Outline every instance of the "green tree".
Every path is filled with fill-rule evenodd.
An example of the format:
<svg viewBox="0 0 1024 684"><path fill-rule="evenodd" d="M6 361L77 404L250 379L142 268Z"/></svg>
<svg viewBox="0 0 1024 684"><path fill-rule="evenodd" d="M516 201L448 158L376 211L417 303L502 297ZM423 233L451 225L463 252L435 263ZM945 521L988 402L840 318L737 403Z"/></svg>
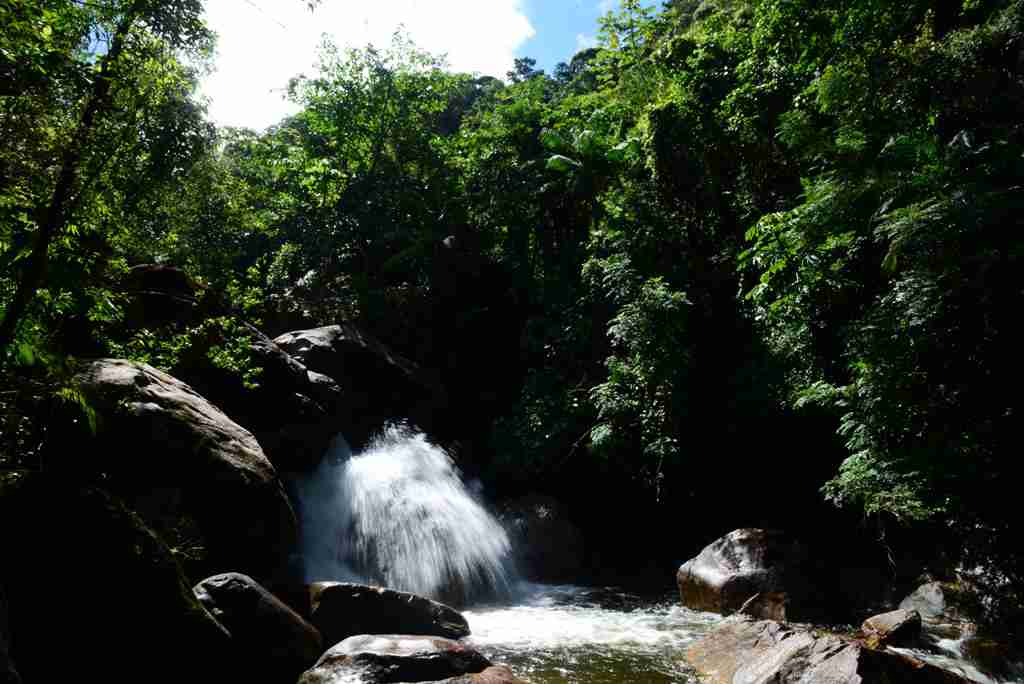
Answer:
<svg viewBox="0 0 1024 684"><path fill-rule="evenodd" d="M189 99L194 82L193 72L179 61L179 54L202 55L212 39L202 22L199 0L168 2L127 1L102 4L11 0L0 5L7 40L0 69L13 74L13 86L0 105L0 126L8 135L0 203L5 219L0 237L0 262L4 263L0 357L8 358L18 339L23 350L46 347L42 338L52 331L37 315L62 316L72 307L91 309L91 317L114 315L109 298L88 292L88 285L113 254L112 245L126 226L117 226L145 196L171 179L205 140L201 112Z"/></svg>

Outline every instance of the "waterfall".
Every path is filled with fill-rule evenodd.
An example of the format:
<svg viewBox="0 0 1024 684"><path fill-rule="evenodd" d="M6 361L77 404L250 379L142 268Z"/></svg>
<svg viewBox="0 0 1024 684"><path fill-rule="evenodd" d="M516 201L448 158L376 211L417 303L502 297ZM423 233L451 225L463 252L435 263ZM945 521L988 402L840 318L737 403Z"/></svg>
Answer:
<svg viewBox="0 0 1024 684"><path fill-rule="evenodd" d="M513 579L510 545L506 532L467 488L449 455L422 434L394 424L386 428L364 451L353 455L341 434L336 437L316 473L296 483L302 520L301 543L307 581L339 580L371 582L457 604L508 593Z"/></svg>

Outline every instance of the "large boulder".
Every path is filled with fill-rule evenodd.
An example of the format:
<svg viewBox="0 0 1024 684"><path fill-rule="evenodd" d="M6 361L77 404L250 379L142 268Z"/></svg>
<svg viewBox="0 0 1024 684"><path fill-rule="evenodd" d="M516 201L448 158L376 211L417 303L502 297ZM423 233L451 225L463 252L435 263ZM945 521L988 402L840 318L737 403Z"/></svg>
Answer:
<svg viewBox="0 0 1024 684"><path fill-rule="evenodd" d="M22 472L4 475L0 484L0 537L3 541L3 560L0 564L0 584L4 587L9 613L10 654L25 682L99 681L114 684L144 681L171 684L192 681L213 681L227 673L226 666L232 659L230 638L225 630L196 599L171 551L142 520L109 494L52 474Z"/></svg>
<svg viewBox="0 0 1024 684"><path fill-rule="evenodd" d="M206 352L211 341L198 339L182 353L173 373L219 407L235 421L253 433L269 459L281 474L310 472L320 461L334 435L346 427L336 416L345 411L345 397L340 387L329 377L308 369L256 328L242 324L239 330L245 341L250 369L256 372L254 381L248 381L237 371L215 365Z"/></svg>
<svg viewBox="0 0 1024 684"><path fill-rule="evenodd" d="M276 472L254 437L185 383L146 364L114 359L99 359L87 364L75 378L88 403L100 414L97 434L86 453L81 453L81 445L67 445L62 453L54 456L64 467L103 477L105 484L161 530L174 530L185 517L194 521L206 543L210 566L236 569L261 579L276 572L294 547L297 535L295 515Z"/></svg>
<svg viewBox="0 0 1024 684"><path fill-rule="evenodd" d="M829 603L823 574L806 547L782 532L746 528L733 531L704 548L698 555L681 566L676 575L682 604L690 608L728 615L738 611L754 617L776 620L809 621L827 616Z"/></svg>
<svg viewBox="0 0 1024 684"><path fill-rule="evenodd" d="M347 439L355 447L361 446L387 422L407 421L428 432L434 432L448 405L446 392L440 383L410 361L396 354L354 324L343 323L335 325L286 333L273 340L277 345L309 369L334 379L345 393L346 405L336 416Z"/></svg>
<svg viewBox="0 0 1024 684"><path fill-rule="evenodd" d="M534 581L554 581L577 582L587 567L583 534L569 518L566 507L552 497L540 494L530 494L501 504L498 517L509 536L519 567L525 578Z"/></svg>
<svg viewBox="0 0 1024 684"><path fill-rule="evenodd" d="M773 621L754 621L747 619L732 619L721 624L711 633L691 646L687 652L687 660L699 673L706 684L813 684L823 682L831 684L861 684L879 682L899 682L909 684L967 684L970 680L910 657L891 652L870 649L860 642L789 626Z"/></svg>
<svg viewBox="0 0 1024 684"><path fill-rule="evenodd" d="M341 684L355 681L370 684L401 682L434 682L472 673L481 673L491 666L490 661L478 652L462 643L441 637L402 635L356 635L345 640L328 650L310 670L303 674L298 684Z"/></svg>
<svg viewBox="0 0 1024 684"><path fill-rule="evenodd" d="M172 324L182 326L194 324L203 314L199 309L199 300L203 292L202 287L180 268L164 264L141 264L130 268L119 283L119 289L127 296L123 324L126 330L153 329Z"/></svg>
<svg viewBox="0 0 1024 684"><path fill-rule="evenodd" d="M250 671L253 680L279 681L284 682L292 681L313 664L323 652L323 641L319 631L276 597L248 576L238 573L226 573L204 579L193 588L196 598L230 633L242 667Z"/></svg>
<svg viewBox="0 0 1024 684"><path fill-rule="evenodd" d="M311 621L319 630L328 644L333 644L354 635L365 634L418 634L458 639L470 634L468 623L461 613L443 604L415 594L383 588L351 583L319 582L310 585Z"/></svg>

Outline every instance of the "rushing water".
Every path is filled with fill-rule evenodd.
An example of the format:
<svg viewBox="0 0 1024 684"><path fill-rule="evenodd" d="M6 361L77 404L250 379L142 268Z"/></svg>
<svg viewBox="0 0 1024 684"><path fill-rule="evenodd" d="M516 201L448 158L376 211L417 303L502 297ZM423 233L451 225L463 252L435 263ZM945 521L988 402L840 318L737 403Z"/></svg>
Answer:
<svg viewBox="0 0 1024 684"><path fill-rule="evenodd" d="M658 684L699 682L684 660L686 648L723 620L720 616L681 608L675 591L659 596L642 596L618 589L516 583L512 567L508 534L463 482L450 457L422 434L391 425L362 452L354 455L339 434L319 470L296 484L302 520L302 554L307 581L348 580L379 584L473 607L465 611L472 633L467 641L496 662L508 664L521 678L534 684ZM1024 681L1013 667L1004 678L981 673L964 658L963 642L936 639L932 648L907 652L983 684Z"/></svg>
<svg viewBox="0 0 1024 684"><path fill-rule="evenodd" d="M930 643L930 648L891 648L894 651L915 657L962 676L978 684L1024 684L1024 667L1019 663L1005 662L1001 673L984 672L975 664L970 661L966 651L966 644L971 635L967 635L958 639L946 638L936 635L929 635L926 630L925 641Z"/></svg>
<svg viewBox="0 0 1024 684"><path fill-rule="evenodd" d="M465 611L472 633L468 641L494 661L507 664L522 678L534 684L560 683L622 684L643 682L649 684L698 682L683 660L686 647L722 620L721 616L680 608L676 594L657 597L643 597L617 589L522 584L520 597L513 604L478 607Z"/></svg>
<svg viewBox="0 0 1024 684"><path fill-rule="evenodd" d="M353 455L343 437L338 435L317 472L297 484L302 522L302 544L306 580L341 579L371 582L459 604L486 597L507 596L513 583L511 549L507 533L465 485L448 454L421 434L400 426L388 426L363 452Z"/></svg>

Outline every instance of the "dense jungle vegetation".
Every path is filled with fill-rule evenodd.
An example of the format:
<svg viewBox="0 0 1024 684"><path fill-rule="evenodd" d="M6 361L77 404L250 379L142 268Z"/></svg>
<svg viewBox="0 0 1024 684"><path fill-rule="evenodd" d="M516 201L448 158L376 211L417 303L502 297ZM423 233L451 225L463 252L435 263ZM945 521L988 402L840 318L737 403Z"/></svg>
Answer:
<svg viewBox="0 0 1024 684"><path fill-rule="evenodd" d="M835 508L894 545L917 534L944 541L953 562L980 569L1004 608L1020 606L1024 582L1019 522L1021 386L1024 225L1024 8L1023 0L675 0L653 9L633 0L603 19L599 45L544 73L524 57L503 80L454 72L398 35L389 46L351 50L324 43L318 73L292 79L286 92L302 111L263 132L218 128L208 121L195 87L216 40L203 24L201 0L0 0L0 364L0 457L5 468L43 468L49 411L63 403L91 412L68 379L78 359L114 355L173 370L187 351L200 346L215 364L260 384L247 365L243 320L272 334L350 319L443 380L462 431L445 436L468 471L498 490L561 489L601 526L637 507L658 517L637 538L662 544L689 528L721 533L735 523L830 526L817 512ZM134 265L178 265L200 284L213 314L199 325L127 326L124 282Z"/></svg>

